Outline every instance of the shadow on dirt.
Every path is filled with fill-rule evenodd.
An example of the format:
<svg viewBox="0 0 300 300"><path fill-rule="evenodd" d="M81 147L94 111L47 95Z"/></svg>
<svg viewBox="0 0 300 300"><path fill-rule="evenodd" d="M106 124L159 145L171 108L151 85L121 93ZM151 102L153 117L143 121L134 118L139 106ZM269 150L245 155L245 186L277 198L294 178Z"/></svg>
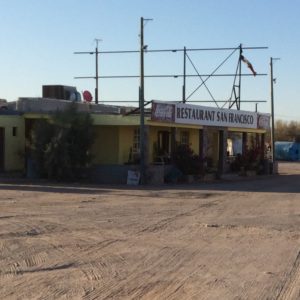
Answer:
<svg viewBox="0 0 300 300"><path fill-rule="evenodd" d="M199 191L228 191L259 192L282 193L300 193L300 174L298 175L283 175L261 176L248 177L239 179L227 180L218 180L207 183L202 182L190 184L175 184L159 185L155 186L151 185L139 186L115 185L102 185L74 183L72 184L65 184L51 183L47 182L19 180L8 181L4 183L0 183L0 190L25 191L52 193L96 194L113 193L117 191L125 196L125 194L130 195L130 191L147 191L151 193L146 197L152 197L155 193L156 197L160 197L160 192L168 190L180 190L185 192L198 190Z"/></svg>
<svg viewBox="0 0 300 300"><path fill-rule="evenodd" d="M107 193L111 192L110 187L105 186L101 187L95 185L73 184L65 184L49 182L44 182L42 183L39 181L36 182L31 180L29 181L23 180L18 180L8 181L7 179L5 183L0 183L0 191L3 190L21 191L28 192L35 192L54 193L77 194L100 194Z"/></svg>
<svg viewBox="0 0 300 300"><path fill-rule="evenodd" d="M205 189L209 190L218 191L232 191L251 192L286 193L300 193L300 184L299 186L300 175L276 175L267 177L262 177L256 176L258 177L237 181L221 181L218 183L213 183L205 185Z"/></svg>

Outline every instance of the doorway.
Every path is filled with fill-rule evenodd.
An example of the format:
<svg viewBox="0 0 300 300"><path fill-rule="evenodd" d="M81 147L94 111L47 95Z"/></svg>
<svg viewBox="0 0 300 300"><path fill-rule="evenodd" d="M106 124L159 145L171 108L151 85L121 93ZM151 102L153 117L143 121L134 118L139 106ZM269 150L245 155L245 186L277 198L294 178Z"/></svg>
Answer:
<svg viewBox="0 0 300 300"><path fill-rule="evenodd" d="M166 131L159 131L158 134L158 151L160 155L169 155L170 151L170 132Z"/></svg>

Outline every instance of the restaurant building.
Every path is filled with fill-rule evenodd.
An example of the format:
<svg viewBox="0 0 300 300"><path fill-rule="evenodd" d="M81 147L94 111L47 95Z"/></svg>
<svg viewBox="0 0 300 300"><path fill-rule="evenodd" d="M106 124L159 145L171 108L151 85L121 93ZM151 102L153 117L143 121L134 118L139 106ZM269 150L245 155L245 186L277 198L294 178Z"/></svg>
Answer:
<svg viewBox="0 0 300 300"><path fill-rule="evenodd" d="M220 176L229 172L230 159L234 158L236 155L245 153L246 149L254 146L259 148L263 158L265 147L265 136L269 128L270 115L238 110L214 108L183 103L153 101L151 109L145 111L144 126L144 142L145 164L148 183L163 183L174 164L173 155L179 145L186 145L204 162L199 173L203 175L209 170ZM139 111L132 113L132 108L79 102L78 110L90 113L93 119L93 124L95 131L95 141L91 151L93 155L93 162L91 172L91 181L99 183L126 183L129 170L140 171L141 120ZM35 121L41 118L49 117L55 111L64 109L71 101L46 98L20 98L14 105L13 109L17 115L11 116L0 116L0 128L2 133L2 169L7 171L12 169L23 171L28 174L28 167L26 155L22 157L17 153L26 153L25 146Z"/></svg>

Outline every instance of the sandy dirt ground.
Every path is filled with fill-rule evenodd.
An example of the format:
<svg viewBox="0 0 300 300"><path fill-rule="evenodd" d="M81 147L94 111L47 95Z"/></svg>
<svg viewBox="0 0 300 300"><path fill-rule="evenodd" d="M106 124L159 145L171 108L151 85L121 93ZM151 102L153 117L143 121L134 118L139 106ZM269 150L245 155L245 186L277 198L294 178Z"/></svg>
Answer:
<svg viewBox="0 0 300 300"><path fill-rule="evenodd" d="M300 299L300 163L281 163L279 167L280 175L191 185L176 185L160 187L132 188L124 186L112 186L57 185L41 182L1 182L0 187L0 299L290 299Z"/></svg>

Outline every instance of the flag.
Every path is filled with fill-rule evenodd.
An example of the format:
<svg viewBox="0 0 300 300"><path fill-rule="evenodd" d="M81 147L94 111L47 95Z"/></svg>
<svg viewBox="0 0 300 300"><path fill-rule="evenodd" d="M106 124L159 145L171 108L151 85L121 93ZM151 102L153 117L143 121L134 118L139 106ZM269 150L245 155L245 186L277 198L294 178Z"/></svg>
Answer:
<svg viewBox="0 0 300 300"><path fill-rule="evenodd" d="M246 63L248 68L250 69L254 76L256 76L256 74L257 74L252 65L242 54L241 56L241 60L245 63Z"/></svg>

